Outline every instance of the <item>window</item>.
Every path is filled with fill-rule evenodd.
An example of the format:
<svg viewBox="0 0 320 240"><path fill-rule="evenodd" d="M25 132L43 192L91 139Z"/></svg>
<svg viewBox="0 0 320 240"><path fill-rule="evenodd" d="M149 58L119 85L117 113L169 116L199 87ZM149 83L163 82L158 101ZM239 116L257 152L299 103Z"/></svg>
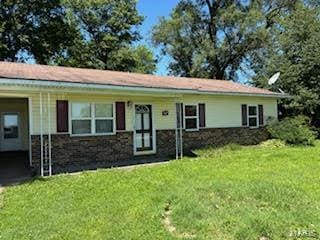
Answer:
<svg viewBox="0 0 320 240"><path fill-rule="evenodd" d="M113 106L112 104L95 104L95 133L101 134L106 133L112 133L113 131Z"/></svg>
<svg viewBox="0 0 320 240"><path fill-rule="evenodd" d="M19 130L18 119L18 114L5 114L4 117L4 124L3 128L4 134L4 139L15 139L19 138L19 133L18 135Z"/></svg>
<svg viewBox="0 0 320 240"><path fill-rule="evenodd" d="M91 132L91 104L87 103L73 103L72 106L72 134L90 134Z"/></svg>
<svg viewBox="0 0 320 240"><path fill-rule="evenodd" d="M199 129L198 124L198 106L196 105L185 105L185 128L188 130L197 130Z"/></svg>
<svg viewBox="0 0 320 240"><path fill-rule="evenodd" d="M77 135L88 135L110 134L114 133L114 108L113 104L99 103L71 103L71 116L72 134Z"/></svg>
<svg viewBox="0 0 320 240"><path fill-rule="evenodd" d="M253 127L252 128L260 126L257 124L259 124L258 115L258 107L256 106L248 106L248 121L249 127Z"/></svg>

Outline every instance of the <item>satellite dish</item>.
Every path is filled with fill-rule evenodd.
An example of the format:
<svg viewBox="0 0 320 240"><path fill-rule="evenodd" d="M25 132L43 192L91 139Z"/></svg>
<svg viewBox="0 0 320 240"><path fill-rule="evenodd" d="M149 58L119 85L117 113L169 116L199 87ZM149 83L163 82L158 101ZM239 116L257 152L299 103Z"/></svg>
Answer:
<svg viewBox="0 0 320 240"><path fill-rule="evenodd" d="M278 72L272 76L268 81L268 84L271 85L275 84L279 78L280 76L280 72Z"/></svg>

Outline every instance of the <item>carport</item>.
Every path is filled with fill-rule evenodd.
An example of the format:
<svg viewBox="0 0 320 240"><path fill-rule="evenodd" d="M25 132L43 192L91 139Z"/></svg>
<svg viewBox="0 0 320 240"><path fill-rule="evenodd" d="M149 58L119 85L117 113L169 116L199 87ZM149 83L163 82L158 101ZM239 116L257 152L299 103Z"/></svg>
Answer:
<svg viewBox="0 0 320 240"><path fill-rule="evenodd" d="M13 181L25 179L31 176L31 168L29 158L30 139L29 130L29 115L28 98L12 97L0 97L0 185L2 185Z"/></svg>

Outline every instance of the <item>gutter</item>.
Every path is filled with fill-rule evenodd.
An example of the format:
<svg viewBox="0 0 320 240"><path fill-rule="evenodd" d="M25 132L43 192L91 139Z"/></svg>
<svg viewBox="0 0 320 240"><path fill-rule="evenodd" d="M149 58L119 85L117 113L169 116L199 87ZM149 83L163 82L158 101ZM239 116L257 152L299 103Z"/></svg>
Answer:
<svg viewBox="0 0 320 240"><path fill-rule="evenodd" d="M85 83L74 83L62 81L36 80L19 79L3 78L0 77L0 85L13 86L24 86L28 87L49 88L58 88L62 89L69 88L81 89L102 90L127 91L143 92L154 93L161 93L186 94L212 95L240 96L252 96L259 97L282 98L289 98L290 96L286 94L276 93L272 94L254 93L231 92L211 91L192 90L184 89L163 88L149 87L127 86L123 86L107 84Z"/></svg>

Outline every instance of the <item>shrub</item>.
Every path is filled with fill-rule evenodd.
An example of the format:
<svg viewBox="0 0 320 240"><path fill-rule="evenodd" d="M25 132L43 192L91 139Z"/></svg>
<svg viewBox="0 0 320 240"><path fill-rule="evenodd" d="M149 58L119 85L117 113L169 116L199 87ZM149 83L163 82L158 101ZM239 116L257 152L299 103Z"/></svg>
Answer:
<svg viewBox="0 0 320 240"><path fill-rule="evenodd" d="M308 118L304 116L299 116L291 118L286 118L283 120L279 122L273 122L268 125L267 128L273 138L279 139L284 141L289 144L315 145L314 144L314 142L316 138L316 132L312 130L311 130L309 122L309 118Z"/></svg>

